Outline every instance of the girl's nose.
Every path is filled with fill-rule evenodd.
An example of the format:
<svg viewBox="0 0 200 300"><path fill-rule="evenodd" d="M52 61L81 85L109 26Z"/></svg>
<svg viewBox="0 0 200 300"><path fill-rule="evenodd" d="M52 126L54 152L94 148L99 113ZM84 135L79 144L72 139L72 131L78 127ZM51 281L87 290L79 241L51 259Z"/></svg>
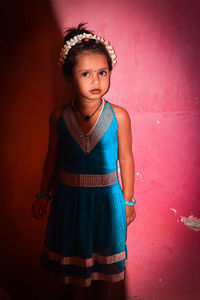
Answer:
<svg viewBox="0 0 200 300"><path fill-rule="evenodd" d="M98 84L99 82L99 78L97 73L95 73L94 75L93 73L92 80L92 84Z"/></svg>

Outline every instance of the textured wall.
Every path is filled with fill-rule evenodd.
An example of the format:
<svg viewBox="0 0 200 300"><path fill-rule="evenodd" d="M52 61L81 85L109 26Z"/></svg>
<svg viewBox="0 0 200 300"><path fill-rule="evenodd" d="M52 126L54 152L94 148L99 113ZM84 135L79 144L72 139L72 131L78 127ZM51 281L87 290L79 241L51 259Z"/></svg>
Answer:
<svg viewBox="0 0 200 300"><path fill-rule="evenodd" d="M112 102L124 106L129 112L132 120L133 138L133 146L136 168L135 196L137 200L137 219L128 229L128 250L127 283L129 298L151 300L198 300L200 296L199 278L200 252L200 235L198 221L196 219L196 228L191 229L182 222L187 220L182 218L192 216L200 218L199 200L200 196L199 180L200 176L200 143L199 136L200 114L200 97L199 93L200 65L199 55L200 51L200 1L149 0L109 1L104 0L97 2L90 0L81 1L53 0L50 6L48 1L36 1L29 5L22 1L18 5L6 7L5 16L2 53L4 60L2 71L3 93L1 115L1 139L3 140L1 153L2 179L1 183L3 220L5 225L1 231L4 246L2 247L4 260L2 277L5 287L12 293L11 283L16 281L25 282L29 291L35 284L38 288L45 287L38 275L39 269L37 265L45 227L31 219L30 207L35 193L39 188L42 165L46 150L48 134L48 117L51 110L70 99L70 92L62 77L55 61L59 52L59 46L65 27L76 25L80 22L88 22L88 28L110 40L118 56L118 62L113 71L111 88L106 98ZM13 288L14 294L18 288Z"/></svg>

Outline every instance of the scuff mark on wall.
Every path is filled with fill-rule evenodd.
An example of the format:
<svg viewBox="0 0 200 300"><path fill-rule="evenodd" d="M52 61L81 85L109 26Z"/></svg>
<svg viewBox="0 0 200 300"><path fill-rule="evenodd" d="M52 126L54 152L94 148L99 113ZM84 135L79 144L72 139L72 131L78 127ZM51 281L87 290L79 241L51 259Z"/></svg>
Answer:
<svg viewBox="0 0 200 300"><path fill-rule="evenodd" d="M129 298L126 300L148 300L146 299L141 296L133 296L133 298Z"/></svg>
<svg viewBox="0 0 200 300"><path fill-rule="evenodd" d="M170 208L168 209L172 211L176 214L177 213L176 209L172 208Z"/></svg>
<svg viewBox="0 0 200 300"><path fill-rule="evenodd" d="M200 231L200 219L197 219L199 218L193 216L193 215L188 216L190 217L181 217L181 222L182 222L191 229L196 231Z"/></svg>

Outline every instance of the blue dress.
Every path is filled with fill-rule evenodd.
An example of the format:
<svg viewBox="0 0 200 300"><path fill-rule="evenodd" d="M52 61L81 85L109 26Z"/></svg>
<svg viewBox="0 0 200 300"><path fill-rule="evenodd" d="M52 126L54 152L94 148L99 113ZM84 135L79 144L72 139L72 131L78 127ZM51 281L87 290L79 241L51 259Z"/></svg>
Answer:
<svg viewBox="0 0 200 300"><path fill-rule="evenodd" d="M125 204L124 199L117 175L118 145L118 138L117 134L118 126L117 120L111 105L106 101L103 109L97 122L89 133L85 134L79 126L71 104L67 105L64 111L60 116L57 123L57 128L59 135L59 159L60 175L56 184L47 225L45 240L45 252L48 258L48 262L59 266L60 273L63 277L66 284L70 283L82 286L89 286L93 280L101 280L113 282L123 280L125 273L125 263L127 258L126 239L127 229Z"/></svg>

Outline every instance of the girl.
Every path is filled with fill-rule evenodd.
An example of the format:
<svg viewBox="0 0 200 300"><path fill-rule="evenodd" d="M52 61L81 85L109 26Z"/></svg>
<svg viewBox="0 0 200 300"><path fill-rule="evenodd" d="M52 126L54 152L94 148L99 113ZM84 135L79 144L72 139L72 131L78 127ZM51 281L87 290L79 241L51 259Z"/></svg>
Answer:
<svg viewBox="0 0 200 300"><path fill-rule="evenodd" d="M125 273L127 226L135 219L135 214L133 194L134 190L134 164L132 151L131 125L129 116L126 110L105 100L104 96L109 89L111 73L113 66L116 62L116 56L113 49L108 42L84 28L85 24L81 24L76 28L68 29L60 56L60 61L65 76L72 84L74 91L74 100L64 107L56 109L50 116L50 134L48 150L44 166L40 193L36 195L37 198L33 205L33 216L39 219L46 217L48 200L53 196L47 227L45 241L45 253L50 263L59 263L60 272L67 286L75 287L73 293L74 299L84 299L85 289L93 284L101 287L95 295L93 295L94 299L110 299L110 287L112 282L116 282L124 279ZM117 159L120 164L123 194L119 184L117 172Z"/></svg>

